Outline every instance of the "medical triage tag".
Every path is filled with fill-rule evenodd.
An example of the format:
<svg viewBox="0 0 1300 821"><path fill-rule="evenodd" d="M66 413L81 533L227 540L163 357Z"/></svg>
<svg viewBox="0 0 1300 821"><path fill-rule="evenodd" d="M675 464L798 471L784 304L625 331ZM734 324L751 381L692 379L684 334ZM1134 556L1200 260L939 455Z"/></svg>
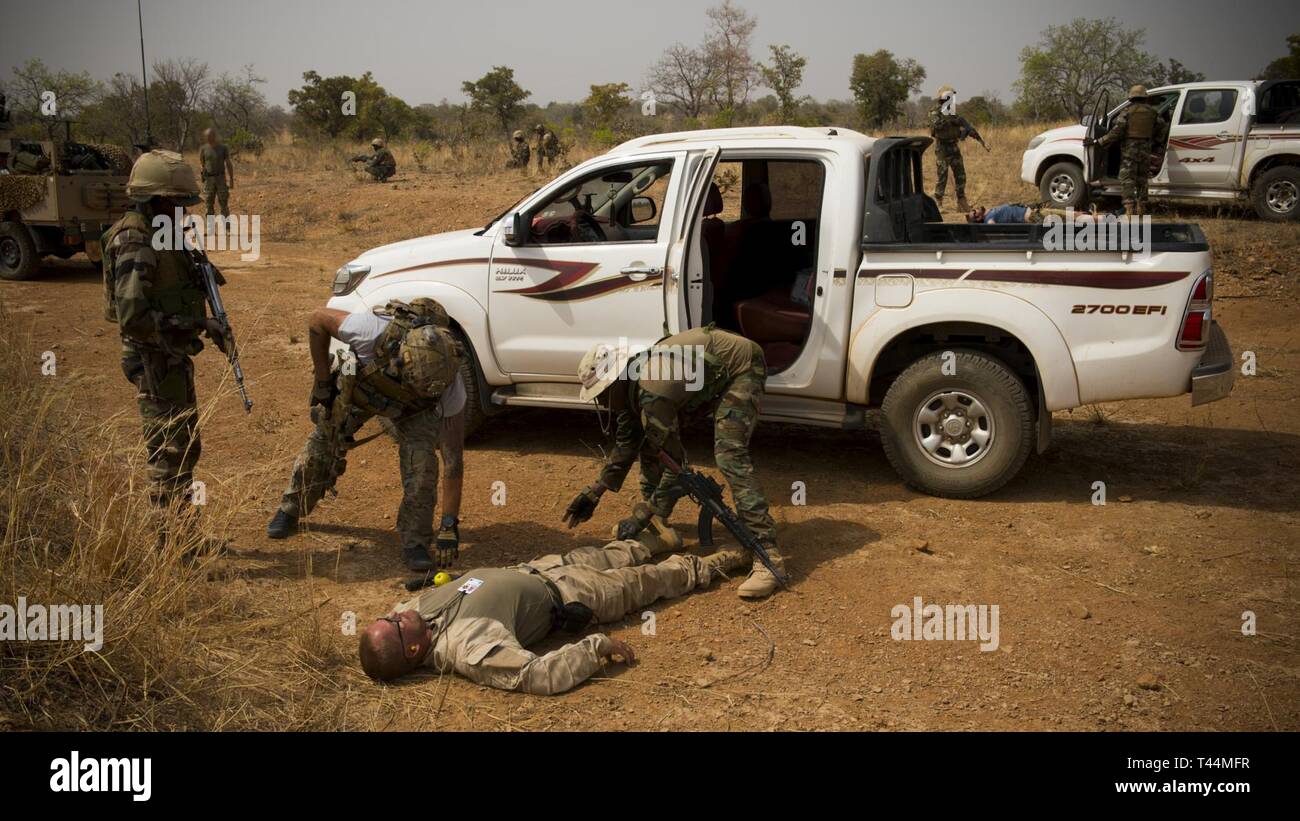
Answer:
<svg viewBox="0 0 1300 821"><path fill-rule="evenodd" d="M458 591L467 595L471 594L483 584L483 580L476 578L470 578L458 588Z"/></svg>

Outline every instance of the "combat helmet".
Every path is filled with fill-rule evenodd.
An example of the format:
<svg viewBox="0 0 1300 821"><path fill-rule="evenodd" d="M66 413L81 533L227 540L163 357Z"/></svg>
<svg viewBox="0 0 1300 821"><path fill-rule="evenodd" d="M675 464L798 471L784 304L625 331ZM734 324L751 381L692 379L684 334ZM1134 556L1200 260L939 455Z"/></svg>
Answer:
<svg viewBox="0 0 1300 821"><path fill-rule="evenodd" d="M1128 94L1128 100L1140 99L1144 99L1148 97L1148 92L1145 86L1140 84L1136 84L1131 87Z"/></svg>
<svg viewBox="0 0 1300 821"><path fill-rule="evenodd" d="M154 196L167 197L184 206L194 205L201 201L200 192L193 169L178 153L160 149L155 149L140 156L132 166L125 191L130 200L140 203L148 202Z"/></svg>
<svg viewBox="0 0 1300 821"><path fill-rule="evenodd" d="M371 142L372 147L377 148L381 148L385 147L385 141L381 138L375 137Z"/></svg>
<svg viewBox="0 0 1300 821"><path fill-rule="evenodd" d="M524 132L521 130L515 130L512 135L512 139L516 141L522 141L524 138Z"/></svg>
<svg viewBox="0 0 1300 821"><path fill-rule="evenodd" d="M955 89L949 85L942 85L937 91L935 97L940 100L945 99L947 96L955 94Z"/></svg>

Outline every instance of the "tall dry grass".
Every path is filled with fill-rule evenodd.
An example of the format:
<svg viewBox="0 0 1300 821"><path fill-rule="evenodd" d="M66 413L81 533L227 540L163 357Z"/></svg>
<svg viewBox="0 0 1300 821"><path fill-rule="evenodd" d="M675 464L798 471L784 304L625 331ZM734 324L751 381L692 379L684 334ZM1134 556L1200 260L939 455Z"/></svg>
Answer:
<svg viewBox="0 0 1300 821"><path fill-rule="evenodd" d="M343 726L343 715L321 703L347 684L350 659L319 629L310 602L292 603L282 611L267 610L236 579L222 578L220 554L205 534L226 532L230 517L248 508L245 500L233 499L228 510L196 525L191 508L160 513L149 505L142 468L143 450L134 419L103 418L75 398L75 377L41 376L41 358L27 333L0 305L0 421L0 604L83 605L103 605L103 648L87 652L84 641L0 641L0 728L77 729L333 728Z"/></svg>

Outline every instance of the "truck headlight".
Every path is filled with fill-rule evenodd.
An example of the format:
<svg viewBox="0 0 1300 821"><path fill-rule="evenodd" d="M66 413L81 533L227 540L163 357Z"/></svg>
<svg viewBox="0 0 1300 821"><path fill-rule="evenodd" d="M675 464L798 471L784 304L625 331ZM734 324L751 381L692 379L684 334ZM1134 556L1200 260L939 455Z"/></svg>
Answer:
<svg viewBox="0 0 1300 821"><path fill-rule="evenodd" d="M333 279L332 288L333 295L339 296L352 292L370 272L370 266L356 263L347 263L338 269Z"/></svg>
<svg viewBox="0 0 1300 821"><path fill-rule="evenodd" d="M1045 135L1041 134L1031 139L1028 145L1028 150L1033 150L1042 144L1045 140Z"/></svg>

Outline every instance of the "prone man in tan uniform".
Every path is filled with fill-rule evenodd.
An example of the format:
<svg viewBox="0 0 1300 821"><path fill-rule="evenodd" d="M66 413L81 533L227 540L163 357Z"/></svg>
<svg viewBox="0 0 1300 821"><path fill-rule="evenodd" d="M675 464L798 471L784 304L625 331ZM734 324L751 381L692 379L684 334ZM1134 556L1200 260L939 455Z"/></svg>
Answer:
<svg viewBox="0 0 1300 821"><path fill-rule="evenodd" d="M510 568L477 568L440 587L429 588L368 627L360 639L361 666L372 679L388 681L427 665L441 672L454 671L475 682L500 689L544 695L566 692L596 674L605 659L618 655L630 663L636 659L630 646L602 633L592 633L541 656L527 650L556 629L577 634L593 623L616 622L658 600L685 595L749 563L740 551L722 551L703 558L680 552L654 564L655 557L680 547L680 538L670 531L657 528L643 533L640 540L613 541L602 547L583 547L564 555L550 555Z"/></svg>

